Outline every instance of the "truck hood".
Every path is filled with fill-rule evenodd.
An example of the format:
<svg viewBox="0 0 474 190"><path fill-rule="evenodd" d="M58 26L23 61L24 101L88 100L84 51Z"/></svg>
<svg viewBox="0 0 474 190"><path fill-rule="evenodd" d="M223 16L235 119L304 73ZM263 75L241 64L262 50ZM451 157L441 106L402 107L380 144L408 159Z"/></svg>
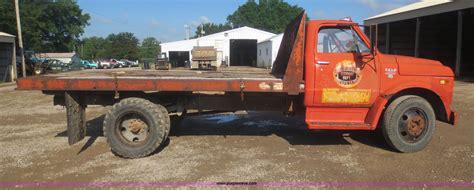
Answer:
<svg viewBox="0 0 474 190"><path fill-rule="evenodd" d="M411 57L405 56L393 55L397 62L399 66L399 75L422 76L446 76L450 77L454 76L454 74L450 67L444 66L441 62L433 60L418 58Z"/></svg>

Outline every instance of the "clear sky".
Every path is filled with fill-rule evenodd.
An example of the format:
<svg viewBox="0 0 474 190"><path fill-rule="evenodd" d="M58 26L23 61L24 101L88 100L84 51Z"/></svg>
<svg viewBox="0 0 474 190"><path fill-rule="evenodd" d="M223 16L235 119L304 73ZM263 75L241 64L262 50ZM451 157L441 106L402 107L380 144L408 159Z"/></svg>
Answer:
<svg viewBox="0 0 474 190"><path fill-rule="evenodd" d="M185 25L189 25L192 30L191 34L194 35L194 30L199 23L205 22L222 23L226 23L226 17L237 9L239 5L244 4L247 0L78 0L80 7L91 16L90 25L85 30L84 37L97 36L106 37L109 33L128 32L133 32L140 40L146 37L154 37L165 42L185 39ZM297 5L304 8L311 19L340 19L348 16L352 17L354 21L361 23L364 19L395 8L415 2L420 0L287 0L287 2L293 5Z"/></svg>

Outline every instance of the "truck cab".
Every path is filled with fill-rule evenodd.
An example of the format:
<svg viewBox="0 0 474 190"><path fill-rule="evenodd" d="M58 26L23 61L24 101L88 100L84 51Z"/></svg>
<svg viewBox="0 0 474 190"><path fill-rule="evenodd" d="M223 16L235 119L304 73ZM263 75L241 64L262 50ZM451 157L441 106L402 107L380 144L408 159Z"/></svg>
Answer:
<svg viewBox="0 0 474 190"><path fill-rule="evenodd" d="M309 21L306 26L305 53L305 83L304 104L306 108L306 121L309 129L350 130L375 130L377 126L392 125L388 128L383 126L386 138L393 138L388 140L393 147L402 152L411 152L417 150L425 143L425 137L430 136L434 127L436 119L442 121L454 124L455 114L451 109L454 79L454 74L450 68L437 61L404 56L390 55L383 54L374 47L374 43L365 35L357 24L349 21Z"/></svg>

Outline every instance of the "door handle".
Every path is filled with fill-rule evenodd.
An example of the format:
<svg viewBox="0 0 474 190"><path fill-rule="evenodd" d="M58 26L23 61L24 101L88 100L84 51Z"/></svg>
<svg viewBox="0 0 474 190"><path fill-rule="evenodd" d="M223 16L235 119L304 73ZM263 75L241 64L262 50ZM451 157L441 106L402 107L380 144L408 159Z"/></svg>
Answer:
<svg viewBox="0 0 474 190"><path fill-rule="evenodd" d="M322 65L328 65L331 63L328 61L317 61L317 64Z"/></svg>

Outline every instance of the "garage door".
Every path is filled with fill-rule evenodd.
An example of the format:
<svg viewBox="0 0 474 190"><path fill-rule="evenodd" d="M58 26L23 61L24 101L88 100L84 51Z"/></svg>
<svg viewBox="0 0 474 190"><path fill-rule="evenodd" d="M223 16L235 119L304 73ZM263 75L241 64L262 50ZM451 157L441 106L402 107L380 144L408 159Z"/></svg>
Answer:
<svg viewBox="0 0 474 190"><path fill-rule="evenodd" d="M12 48L10 43L0 43L0 81L4 82L8 82L10 77L10 70L12 58Z"/></svg>

